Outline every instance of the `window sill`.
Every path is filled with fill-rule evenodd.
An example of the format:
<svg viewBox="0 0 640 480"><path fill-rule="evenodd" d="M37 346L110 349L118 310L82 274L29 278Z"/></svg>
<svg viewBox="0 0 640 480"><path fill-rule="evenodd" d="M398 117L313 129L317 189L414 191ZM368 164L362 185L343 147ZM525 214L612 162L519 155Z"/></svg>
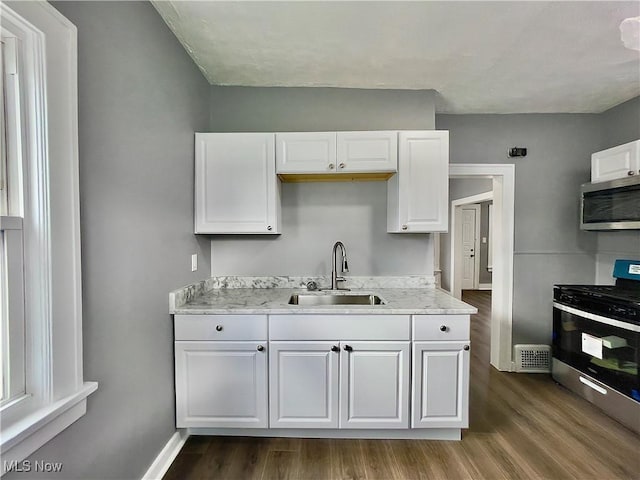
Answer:
<svg viewBox="0 0 640 480"><path fill-rule="evenodd" d="M42 408L16 422L7 428L3 428L0 443L0 452L4 462L21 461L27 457L81 417L86 413L86 398L98 388L97 382L85 382L79 391ZM3 468L0 475L5 473Z"/></svg>

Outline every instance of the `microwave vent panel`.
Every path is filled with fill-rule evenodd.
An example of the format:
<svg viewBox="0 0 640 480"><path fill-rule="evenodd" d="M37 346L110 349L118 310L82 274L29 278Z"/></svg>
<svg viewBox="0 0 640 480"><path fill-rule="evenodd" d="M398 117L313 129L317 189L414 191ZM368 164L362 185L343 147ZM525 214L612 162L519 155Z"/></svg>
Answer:
<svg viewBox="0 0 640 480"><path fill-rule="evenodd" d="M515 371L523 373L546 373L550 372L551 360L551 347L546 345L518 344L520 345L515 345Z"/></svg>

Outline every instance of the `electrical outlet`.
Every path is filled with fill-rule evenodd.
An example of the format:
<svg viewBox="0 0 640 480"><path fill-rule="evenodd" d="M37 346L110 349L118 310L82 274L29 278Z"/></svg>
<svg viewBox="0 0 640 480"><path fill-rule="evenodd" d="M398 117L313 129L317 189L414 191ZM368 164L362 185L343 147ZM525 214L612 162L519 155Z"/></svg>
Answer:
<svg viewBox="0 0 640 480"><path fill-rule="evenodd" d="M193 272L197 271L198 265L197 267L198 262L198 258L197 254L192 254L191 259L191 271Z"/></svg>

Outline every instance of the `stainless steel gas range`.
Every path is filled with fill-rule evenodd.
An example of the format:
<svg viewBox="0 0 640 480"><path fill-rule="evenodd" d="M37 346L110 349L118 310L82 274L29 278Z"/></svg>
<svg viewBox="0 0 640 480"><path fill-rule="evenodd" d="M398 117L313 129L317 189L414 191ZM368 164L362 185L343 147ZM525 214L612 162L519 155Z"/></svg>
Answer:
<svg viewBox="0 0 640 480"><path fill-rule="evenodd" d="M552 361L552 375L555 380L599 407L607 413L640 434L640 378L638 374L638 366L640 362L640 260L617 260L614 268L615 286L583 285L554 285Z"/></svg>

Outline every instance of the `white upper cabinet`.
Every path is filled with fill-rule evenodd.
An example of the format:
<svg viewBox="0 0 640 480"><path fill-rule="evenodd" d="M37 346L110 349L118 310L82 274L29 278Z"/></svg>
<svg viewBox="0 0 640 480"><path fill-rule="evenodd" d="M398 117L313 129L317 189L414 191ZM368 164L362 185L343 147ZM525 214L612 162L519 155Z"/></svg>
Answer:
<svg viewBox="0 0 640 480"><path fill-rule="evenodd" d="M340 173L355 172L396 172L398 167L397 162L397 131L371 131L367 132L337 132L337 166L336 171Z"/></svg>
<svg viewBox="0 0 640 480"><path fill-rule="evenodd" d="M388 172L392 173L397 171L397 131L367 131L363 132L308 132L280 133L276 134L276 168L278 174L305 174L310 175L317 174L380 173Z"/></svg>
<svg viewBox="0 0 640 480"><path fill-rule="evenodd" d="M275 135L271 133L196 133L195 158L195 233L218 234L271 234L280 233L280 199L279 182L275 173Z"/></svg>
<svg viewBox="0 0 640 480"><path fill-rule="evenodd" d="M640 175L640 140L627 143L592 154L591 165L591 182L602 182L621 178L625 178L636 175Z"/></svg>
<svg viewBox="0 0 640 480"><path fill-rule="evenodd" d="M277 173L295 173L299 174L310 173L328 173L335 172L336 166L336 132L297 132L295 133L276 133L276 145Z"/></svg>
<svg viewBox="0 0 640 480"><path fill-rule="evenodd" d="M449 131L401 131L399 137L398 174L389 179L387 190L388 198L387 231L391 233L415 233L444 232L448 231L449 145Z"/></svg>

